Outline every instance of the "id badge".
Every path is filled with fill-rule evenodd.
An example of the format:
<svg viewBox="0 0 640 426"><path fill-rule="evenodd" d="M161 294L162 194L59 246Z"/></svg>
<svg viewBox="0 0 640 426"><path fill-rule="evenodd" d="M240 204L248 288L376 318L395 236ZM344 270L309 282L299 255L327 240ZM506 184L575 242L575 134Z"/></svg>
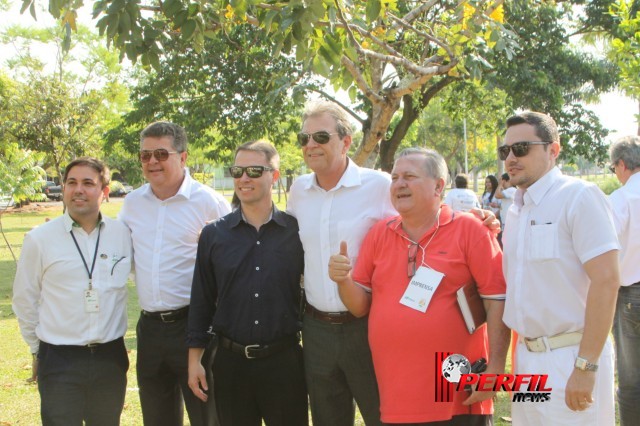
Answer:
<svg viewBox="0 0 640 426"><path fill-rule="evenodd" d="M434 270L421 266L412 278L400 301L401 304L424 313L427 309L433 295L441 282L444 274Z"/></svg>
<svg viewBox="0 0 640 426"><path fill-rule="evenodd" d="M99 312L99 307L98 292L95 288L91 290L85 290L84 294L84 298L85 312L90 313L95 312Z"/></svg>

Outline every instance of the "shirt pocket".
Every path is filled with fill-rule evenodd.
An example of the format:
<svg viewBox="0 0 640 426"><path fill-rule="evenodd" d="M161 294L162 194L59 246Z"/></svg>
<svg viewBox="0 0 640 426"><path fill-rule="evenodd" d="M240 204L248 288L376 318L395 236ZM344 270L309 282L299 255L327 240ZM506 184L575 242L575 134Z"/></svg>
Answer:
<svg viewBox="0 0 640 426"><path fill-rule="evenodd" d="M100 269L101 276L107 288L112 289L121 289L125 287L128 279L129 274L131 271L131 257L120 254L112 254L107 255L107 259L101 259L100 265L101 271Z"/></svg>
<svg viewBox="0 0 640 426"><path fill-rule="evenodd" d="M533 261L546 261L558 258L558 228L557 224L551 223L544 223L546 224L531 225L531 235L530 256Z"/></svg>

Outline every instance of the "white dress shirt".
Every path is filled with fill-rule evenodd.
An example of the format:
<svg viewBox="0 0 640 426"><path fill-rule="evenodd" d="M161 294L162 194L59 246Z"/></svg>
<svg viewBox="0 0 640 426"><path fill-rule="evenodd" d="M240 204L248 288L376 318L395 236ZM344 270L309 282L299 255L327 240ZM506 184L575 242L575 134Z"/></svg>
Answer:
<svg viewBox="0 0 640 426"><path fill-rule="evenodd" d="M14 282L13 309L18 319L22 335L33 353L37 352L41 340L54 345L86 345L90 343L105 343L124 336L127 328L127 290L126 283L131 270L132 250L129 230L120 222L103 216L101 223L89 235L66 214L37 227L26 234ZM92 288L98 291L99 312L87 312L85 308L85 291L89 289L89 279L87 270L70 233L72 230L89 269L93 261L98 233L100 237L92 280Z"/></svg>
<svg viewBox="0 0 640 426"><path fill-rule="evenodd" d="M192 281L199 235L202 229L207 222L220 218L232 211L227 200L212 189L192 179L185 168L185 178L176 195L165 200L158 199L148 183L127 195L118 218L130 228L133 242L135 265L135 279L141 308L146 311L154 312L178 309L189 305Z"/></svg>
<svg viewBox="0 0 640 426"><path fill-rule="evenodd" d="M628 286L640 282L640 173L635 173L627 180L626 184L611 194L609 198L612 206L612 211L619 240L621 245L620 258L621 285Z"/></svg>
<svg viewBox="0 0 640 426"><path fill-rule="evenodd" d="M391 205L389 189L391 177L386 173L359 167L350 158L348 167L335 187L327 192L318 185L315 173L300 176L292 185L288 205L288 212L297 218L299 226L299 232L305 253L305 288L307 301L317 309L327 312L342 312L347 311L339 296L336 283L329 278L328 267L330 256L339 252L340 241L346 241L351 264L355 265L361 244L369 230L378 220L398 214Z"/></svg>
<svg viewBox="0 0 640 426"><path fill-rule="evenodd" d="M586 302L590 281L583 267L584 263L606 252L619 249L612 216L607 199L597 186L579 179L563 176L558 168L554 168L525 191L518 188L513 206L508 210L508 223L503 236L504 251L503 262L507 286L507 295L504 314L504 323L522 336L532 338L582 330L584 326Z"/></svg>
<svg viewBox="0 0 640 426"><path fill-rule="evenodd" d="M453 188L445 195L444 203L450 206L453 211L468 211L474 208L480 208L480 206L477 195L471 190L466 188Z"/></svg>

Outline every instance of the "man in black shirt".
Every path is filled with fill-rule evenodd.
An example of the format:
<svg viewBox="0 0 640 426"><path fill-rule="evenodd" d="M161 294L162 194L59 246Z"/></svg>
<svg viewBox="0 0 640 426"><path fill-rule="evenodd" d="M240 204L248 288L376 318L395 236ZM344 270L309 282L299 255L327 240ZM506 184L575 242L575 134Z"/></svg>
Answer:
<svg viewBox="0 0 640 426"><path fill-rule="evenodd" d="M219 340L219 347L213 364L214 392L221 425L260 425L262 420L268 425L308 425L308 410L301 349L298 338L299 329L300 281L303 270L303 252L296 219L276 208L271 200L272 188L279 175L279 157L273 145L263 141L245 143L236 150L235 163L230 169L240 207L228 215L205 227L199 241L192 290L188 324L189 368L189 386L198 398L207 401L208 385L200 359L214 332Z"/></svg>

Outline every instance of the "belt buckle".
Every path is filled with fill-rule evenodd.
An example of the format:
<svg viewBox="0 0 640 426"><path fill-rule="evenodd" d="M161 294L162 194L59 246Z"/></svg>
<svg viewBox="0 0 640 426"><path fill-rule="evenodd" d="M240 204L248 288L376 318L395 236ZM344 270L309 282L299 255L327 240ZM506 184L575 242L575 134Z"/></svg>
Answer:
<svg viewBox="0 0 640 426"><path fill-rule="evenodd" d="M329 316L331 325L340 325L344 324L344 313L340 312L327 312L326 314Z"/></svg>
<svg viewBox="0 0 640 426"><path fill-rule="evenodd" d="M172 323L176 321L172 319L166 319L165 320L165 316L168 318L169 318L172 316L173 312L161 312L160 315L160 319L165 323Z"/></svg>
<svg viewBox="0 0 640 426"><path fill-rule="evenodd" d="M524 338L524 342L527 348L530 352L546 352L547 349L545 344L544 339L539 337L539 338L530 339L528 338Z"/></svg>
<svg viewBox="0 0 640 426"><path fill-rule="evenodd" d="M98 343L89 343L91 344L87 344L86 347L92 354L96 352L100 344Z"/></svg>
<svg viewBox="0 0 640 426"><path fill-rule="evenodd" d="M251 356L249 352L252 349L259 349L261 345L257 344L252 344L254 345L249 345L245 346L244 350L244 354L247 359L253 359L258 358L255 356Z"/></svg>

